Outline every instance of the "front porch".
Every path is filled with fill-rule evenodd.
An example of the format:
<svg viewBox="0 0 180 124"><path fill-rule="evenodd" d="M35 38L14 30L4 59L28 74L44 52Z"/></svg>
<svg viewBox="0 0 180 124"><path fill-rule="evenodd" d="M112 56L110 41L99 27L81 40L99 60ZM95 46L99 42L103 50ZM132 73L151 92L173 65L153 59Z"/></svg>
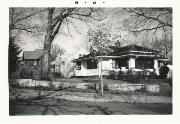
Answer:
<svg viewBox="0 0 180 124"><path fill-rule="evenodd" d="M109 75L110 73L110 71L120 72L121 71L126 72L130 69L132 69L139 72L139 71L143 71L146 70L150 72L156 71L157 75L158 67L158 61L156 58L152 57L146 57L142 56L136 57L138 56L119 57L113 57L103 56L102 61L102 75ZM96 58L98 59L86 59L79 61L76 62L75 76L100 76L101 74L101 61L99 57Z"/></svg>

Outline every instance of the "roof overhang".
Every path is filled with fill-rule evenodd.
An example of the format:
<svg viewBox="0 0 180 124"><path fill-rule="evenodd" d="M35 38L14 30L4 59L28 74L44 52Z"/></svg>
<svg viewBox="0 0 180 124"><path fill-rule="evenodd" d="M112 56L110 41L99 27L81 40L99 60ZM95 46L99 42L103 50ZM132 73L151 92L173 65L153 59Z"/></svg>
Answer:
<svg viewBox="0 0 180 124"><path fill-rule="evenodd" d="M155 56L156 55L152 55L138 54L139 55L135 54L125 54L127 55L113 56L102 56L103 59L104 58L113 58L111 59L115 58L119 58L132 57L149 57L154 58ZM97 59L101 58L101 56L95 56L97 57L92 57L77 59L76 59L71 62L74 62L86 60L93 59Z"/></svg>

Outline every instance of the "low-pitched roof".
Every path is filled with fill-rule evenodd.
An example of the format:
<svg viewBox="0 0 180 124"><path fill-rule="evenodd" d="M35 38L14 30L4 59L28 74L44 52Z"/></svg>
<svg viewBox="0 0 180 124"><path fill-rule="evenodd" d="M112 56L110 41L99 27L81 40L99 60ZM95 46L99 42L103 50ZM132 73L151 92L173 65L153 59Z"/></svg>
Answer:
<svg viewBox="0 0 180 124"><path fill-rule="evenodd" d="M110 46L111 49L113 49L113 51L108 53L106 56L120 56L132 54L140 55L138 54L143 55L154 55L160 53L160 51L149 48L144 47L136 45L127 45L129 46L120 47L114 46ZM87 54L89 55L85 55L76 59L73 60L75 61L83 59L92 58L93 58L95 57L91 54ZM101 54L97 53L96 56L98 56Z"/></svg>
<svg viewBox="0 0 180 124"><path fill-rule="evenodd" d="M136 45L132 44L134 45L129 45L122 47L111 46L112 49L115 49L119 52L125 52L134 51L138 51L151 52L159 52L161 51L157 50L145 47Z"/></svg>
<svg viewBox="0 0 180 124"><path fill-rule="evenodd" d="M37 49L34 51L24 51L23 54L23 60L35 60L39 59L43 56L44 52L44 50L42 49Z"/></svg>

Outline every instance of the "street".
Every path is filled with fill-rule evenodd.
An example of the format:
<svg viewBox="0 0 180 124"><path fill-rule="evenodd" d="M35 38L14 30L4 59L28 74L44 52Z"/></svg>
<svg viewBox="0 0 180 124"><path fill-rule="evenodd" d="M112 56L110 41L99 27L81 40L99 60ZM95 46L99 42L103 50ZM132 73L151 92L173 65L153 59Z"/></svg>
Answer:
<svg viewBox="0 0 180 124"><path fill-rule="evenodd" d="M125 115L132 114L139 115L137 114L145 115L143 114L150 115L167 114L171 114L172 112L172 104L168 103L143 103L139 104L135 103L131 103L111 102L89 102L69 101L61 99L47 98L49 99L35 100L18 100L10 101L10 111L10 115Z"/></svg>

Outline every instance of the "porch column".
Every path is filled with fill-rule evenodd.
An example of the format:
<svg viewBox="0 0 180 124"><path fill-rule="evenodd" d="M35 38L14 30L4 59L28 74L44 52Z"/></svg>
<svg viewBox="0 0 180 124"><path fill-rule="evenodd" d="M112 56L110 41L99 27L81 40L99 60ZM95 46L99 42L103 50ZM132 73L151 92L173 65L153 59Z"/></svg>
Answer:
<svg viewBox="0 0 180 124"><path fill-rule="evenodd" d="M133 57L129 58L128 64L129 70L131 68L135 68L135 58L131 58Z"/></svg>
<svg viewBox="0 0 180 124"><path fill-rule="evenodd" d="M157 59L154 59L154 68L156 75L159 75L159 72L158 61Z"/></svg>

